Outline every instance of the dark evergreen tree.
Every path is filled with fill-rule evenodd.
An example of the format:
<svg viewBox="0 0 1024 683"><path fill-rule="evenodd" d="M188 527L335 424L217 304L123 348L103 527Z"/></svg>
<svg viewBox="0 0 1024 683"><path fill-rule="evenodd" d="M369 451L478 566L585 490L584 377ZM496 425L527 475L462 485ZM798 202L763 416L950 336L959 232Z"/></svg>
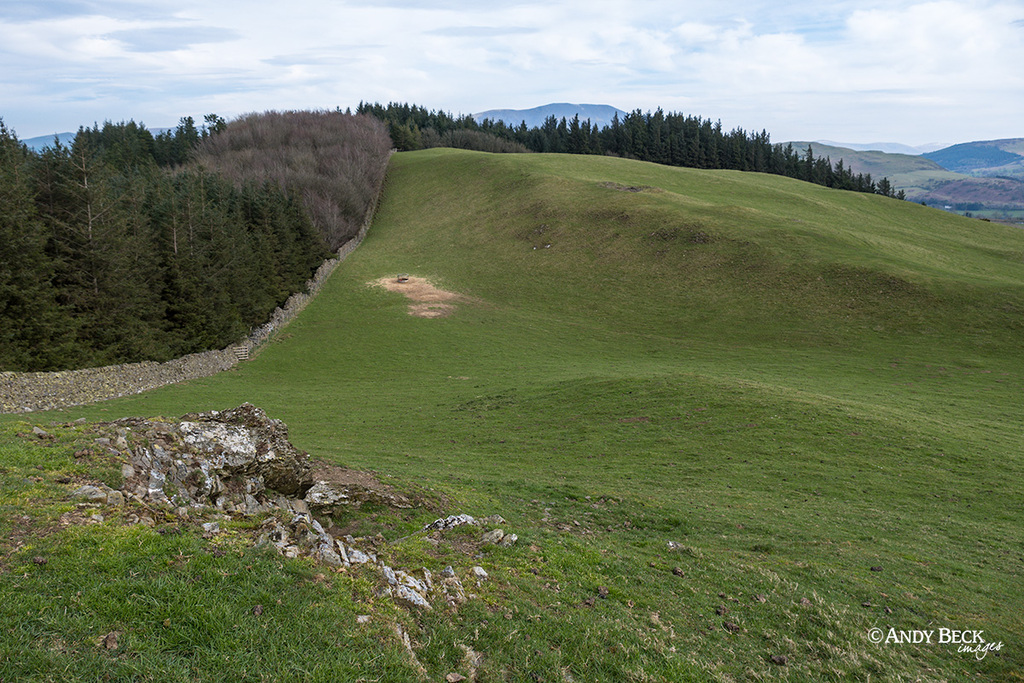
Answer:
<svg viewBox="0 0 1024 683"><path fill-rule="evenodd" d="M45 250L47 238L46 227L40 219L35 205L29 151L0 120L0 367L13 370L50 369L59 367L74 355L70 345L72 329L58 302L51 282L53 266Z"/></svg>

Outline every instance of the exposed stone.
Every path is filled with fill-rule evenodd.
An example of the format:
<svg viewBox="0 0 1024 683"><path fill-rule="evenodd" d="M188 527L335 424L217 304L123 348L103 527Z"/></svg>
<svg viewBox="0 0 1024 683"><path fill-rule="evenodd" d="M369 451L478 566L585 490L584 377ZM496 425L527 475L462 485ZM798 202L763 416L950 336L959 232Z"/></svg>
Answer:
<svg viewBox="0 0 1024 683"><path fill-rule="evenodd" d="M306 456L287 441L287 427L253 406L245 404L233 410L188 414L179 422L128 418L97 426L101 434L116 433L117 454L130 460L120 469L124 479L123 492L88 484L71 495L97 509L96 503L127 507L123 520L152 527L171 521L195 519L207 538L222 532L220 520L270 513L254 535L256 544L269 544L286 558L307 558L338 569L355 565L377 565L384 582L373 592L409 609L430 610L432 597L440 597L452 607L467 601L467 593L452 567L444 568L437 583L426 566L413 572L391 569L377 553L389 543L380 533L371 539L335 538L313 514L370 501L397 507L409 507L408 499L384 486L375 487L373 476L318 464L315 471ZM440 531L478 522L471 515L459 514L436 520L424 528L440 538ZM511 545L519 539L496 528L485 535L487 542ZM470 570L478 585L489 576L481 566ZM313 481L312 471L329 478ZM500 516L491 515L491 523L505 522ZM245 524L232 531L244 535ZM98 509L91 520L102 521Z"/></svg>
<svg viewBox="0 0 1024 683"><path fill-rule="evenodd" d="M268 418L263 410L245 402L237 408L226 411L213 411L185 416L178 429L184 442L210 455L211 464L214 468L254 477L258 476L266 487L288 495L303 495L314 484L307 455L292 446L287 437L288 431L284 422Z"/></svg>
<svg viewBox="0 0 1024 683"><path fill-rule="evenodd" d="M485 544L497 544L501 542L505 535L504 531L499 528L485 533L482 539Z"/></svg>
<svg viewBox="0 0 1024 683"><path fill-rule="evenodd" d="M363 564L371 562L371 558L364 552L358 549L350 547L346 549L348 558L351 564Z"/></svg>
<svg viewBox="0 0 1024 683"><path fill-rule="evenodd" d="M460 514L438 519L424 527L424 530L445 530L468 524L476 524L476 520L472 516L465 514Z"/></svg>
<svg viewBox="0 0 1024 683"><path fill-rule="evenodd" d="M394 589L393 596L398 603L408 607L415 607L426 610L431 610L430 604L423 595L405 585L399 585Z"/></svg>
<svg viewBox="0 0 1024 683"><path fill-rule="evenodd" d="M107 493L98 487L93 485L83 485L71 494L71 498L92 502L105 503L107 499Z"/></svg>
<svg viewBox="0 0 1024 683"><path fill-rule="evenodd" d="M515 534L505 534L500 543L501 546L505 547L509 547L517 543L519 537Z"/></svg>
<svg viewBox="0 0 1024 683"><path fill-rule="evenodd" d="M453 574L442 579L441 584L441 589L447 603L453 607L461 604L465 602L467 598L463 587L460 580Z"/></svg>

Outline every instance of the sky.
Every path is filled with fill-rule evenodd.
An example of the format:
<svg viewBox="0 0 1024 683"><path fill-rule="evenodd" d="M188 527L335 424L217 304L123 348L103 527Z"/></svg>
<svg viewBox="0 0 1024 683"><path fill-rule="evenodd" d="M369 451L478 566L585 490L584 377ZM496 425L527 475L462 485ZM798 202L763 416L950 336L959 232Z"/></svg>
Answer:
<svg viewBox="0 0 1024 683"><path fill-rule="evenodd" d="M215 113L226 118L267 110L355 108L359 102L406 102L459 115L500 108L524 109L554 102L609 104L628 111L661 109L722 121L724 129L767 130L774 141L823 139L850 143L897 142L913 145L1024 137L1024 0L656 0L493 0L471 3L448 0L1 0L0 5L0 119L22 139L78 129L82 125L133 120L153 128L174 126L181 117Z"/></svg>

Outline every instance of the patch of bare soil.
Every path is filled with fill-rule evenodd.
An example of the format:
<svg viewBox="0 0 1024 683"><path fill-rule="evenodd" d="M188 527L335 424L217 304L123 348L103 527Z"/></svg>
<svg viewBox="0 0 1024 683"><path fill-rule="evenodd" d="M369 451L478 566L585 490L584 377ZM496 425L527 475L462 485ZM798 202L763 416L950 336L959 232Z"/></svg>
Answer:
<svg viewBox="0 0 1024 683"><path fill-rule="evenodd" d="M391 487L387 487L383 484L371 473L349 469L320 460L311 460L310 463L312 467L312 476L315 481L326 481L334 483L359 486L374 490L391 490Z"/></svg>
<svg viewBox="0 0 1024 683"><path fill-rule="evenodd" d="M434 286L428 279L412 276L400 278L389 276L373 281L371 285L383 287L389 291L401 293L410 300L408 311L410 315L426 318L437 318L450 316L456 309L455 303L472 301L472 299L462 294L441 289Z"/></svg>

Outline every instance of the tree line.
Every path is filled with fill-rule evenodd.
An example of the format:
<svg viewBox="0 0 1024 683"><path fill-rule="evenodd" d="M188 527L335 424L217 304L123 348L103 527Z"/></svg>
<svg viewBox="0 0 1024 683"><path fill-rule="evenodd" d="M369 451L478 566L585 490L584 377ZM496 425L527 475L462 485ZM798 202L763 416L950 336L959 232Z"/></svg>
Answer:
<svg viewBox="0 0 1024 683"><path fill-rule="evenodd" d="M176 129L156 135L134 122L81 128L70 145L55 143L39 152L30 151L0 119L0 370L48 370L170 358L229 345L269 318L270 312L303 286L330 252L328 244L339 238L314 225L304 205L301 186L286 188L255 165L253 174L227 177L195 162L196 150L227 134L232 126L211 114L202 126L185 117ZM338 221L361 221L367 202L336 208ZM390 145L383 127L374 121L384 152ZM384 169L356 169L353 174L379 176Z"/></svg>
<svg viewBox="0 0 1024 683"><path fill-rule="evenodd" d="M719 121L678 113L666 113L660 108L653 112L632 111L602 128L588 120L548 117L541 126L529 128L524 121L517 126L489 119L478 122L469 115L458 116L409 104L360 103L356 112L374 116L387 123L393 143L398 150L411 150L444 145L442 140L458 131L476 132L480 144L473 148L485 151L525 151L555 153L610 155L668 165L707 169L729 169L777 174L839 189L881 194L902 199L906 197L885 178L875 182L870 174L854 173L840 160L834 165L828 157L816 157L811 148L799 152L792 145L772 144L766 130L756 133L737 128L726 132Z"/></svg>

